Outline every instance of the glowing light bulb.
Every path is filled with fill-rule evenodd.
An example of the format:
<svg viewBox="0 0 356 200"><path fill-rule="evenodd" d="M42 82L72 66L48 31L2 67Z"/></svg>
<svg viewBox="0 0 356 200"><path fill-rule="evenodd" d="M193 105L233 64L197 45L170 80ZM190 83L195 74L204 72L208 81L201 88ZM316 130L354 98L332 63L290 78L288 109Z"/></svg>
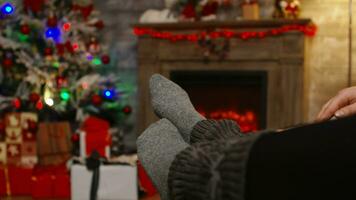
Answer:
<svg viewBox="0 0 356 200"><path fill-rule="evenodd" d="M2 13L6 15L11 15L14 11L15 9L13 5L9 3L6 3L2 6L1 11Z"/></svg>
<svg viewBox="0 0 356 200"><path fill-rule="evenodd" d="M110 100L115 98L115 94L116 95L114 90L111 90L107 89L103 91L103 94L104 98L109 99L110 99Z"/></svg>
<svg viewBox="0 0 356 200"><path fill-rule="evenodd" d="M53 106L54 104L54 100L51 98L45 98L45 103L49 106Z"/></svg>
<svg viewBox="0 0 356 200"><path fill-rule="evenodd" d="M67 32L68 31L71 29L71 25L68 21L67 23L64 23L62 29L63 27L63 30Z"/></svg>
<svg viewBox="0 0 356 200"><path fill-rule="evenodd" d="M70 94L68 90L64 89L63 89L60 94L61 99L65 101L68 101L69 100L71 95Z"/></svg>

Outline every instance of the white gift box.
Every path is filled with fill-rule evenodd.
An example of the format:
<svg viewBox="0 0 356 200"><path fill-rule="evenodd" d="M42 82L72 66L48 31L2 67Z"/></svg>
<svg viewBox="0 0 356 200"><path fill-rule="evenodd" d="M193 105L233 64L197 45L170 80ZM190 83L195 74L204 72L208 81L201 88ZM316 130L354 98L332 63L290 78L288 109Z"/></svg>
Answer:
<svg viewBox="0 0 356 200"><path fill-rule="evenodd" d="M133 166L119 165L101 165L100 168L99 186L98 191L98 196L97 200L137 200L138 198L137 168ZM71 200L90 200L90 191L92 179L92 172L88 170L85 166L81 165L73 165L71 168Z"/></svg>

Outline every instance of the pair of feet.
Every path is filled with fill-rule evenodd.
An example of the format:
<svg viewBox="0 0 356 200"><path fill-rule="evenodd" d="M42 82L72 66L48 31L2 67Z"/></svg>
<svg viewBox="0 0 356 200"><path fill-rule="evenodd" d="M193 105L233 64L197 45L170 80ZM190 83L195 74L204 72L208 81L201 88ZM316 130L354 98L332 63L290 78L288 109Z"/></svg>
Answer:
<svg viewBox="0 0 356 200"><path fill-rule="evenodd" d="M196 111L191 102L187 93L177 85L160 75L153 75L150 80L151 103L156 114L161 119L146 129L137 140L138 150L138 157L144 167L157 188L163 200L168 199L168 180L171 164L179 153L188 148L193 144L201 142L210 141L227 138L234 136L241 136L239 127L232 121L227 120L221 121L207 120Z"/></svg>

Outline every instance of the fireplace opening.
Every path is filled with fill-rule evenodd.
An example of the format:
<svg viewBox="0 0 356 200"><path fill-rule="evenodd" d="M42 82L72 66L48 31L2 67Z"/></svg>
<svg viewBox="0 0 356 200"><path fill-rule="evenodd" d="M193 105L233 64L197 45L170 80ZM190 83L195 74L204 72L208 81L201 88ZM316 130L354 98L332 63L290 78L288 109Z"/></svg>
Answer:
<svg viewBox="0 0 356 200"><path fill-rule="evenodd" d="M250 132L266 128L267 91L267 72L263 71L171 71L170 78L179 85L186 90L189 95L191 100L197 111L207 118L214 119L231 119L237 122L243 132Z"/></svg>

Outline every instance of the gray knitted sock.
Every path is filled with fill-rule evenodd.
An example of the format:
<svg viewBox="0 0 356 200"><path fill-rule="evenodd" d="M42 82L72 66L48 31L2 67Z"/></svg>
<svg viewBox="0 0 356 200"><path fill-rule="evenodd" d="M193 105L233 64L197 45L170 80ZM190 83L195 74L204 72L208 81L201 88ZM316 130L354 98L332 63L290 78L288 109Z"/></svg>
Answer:
<svg viewBox="0 0 356 200"><path fill-rule="evenodd" d="M168 177L169 169L176 155L183 150L189 146L185 143L180 134L176 128L169 120L165 119L161 119L161 120L153 124L143 132L137 141L138 157L140 161L158 190L161 196L161 200L168 200Z"/></svg>
<svg viewBox="0 0 356 200"><path fill-rule="evenodd" d="M178 129L185 141L189 143L190 134L196 124L200 121L206 119L198 113L193 106L191 102L187 93L180 87L176 84L162 76L158 74L156 74L151 77L150 81L150 85L151 101L153 108L157 116L161 118L166 118L172 122Z"/></svg>
<svg viewBox="0 0 356 200"><path fill-rule="evenodd" d="M246 168L249 156L250 150L255 142L262 134L255 134L248 137L232 137L227 140L219 140L195 143L178 154L171 165L168 181L169 189L169 196L171 200L185 200L189 199L200 200L244 200Z"/></svg>

